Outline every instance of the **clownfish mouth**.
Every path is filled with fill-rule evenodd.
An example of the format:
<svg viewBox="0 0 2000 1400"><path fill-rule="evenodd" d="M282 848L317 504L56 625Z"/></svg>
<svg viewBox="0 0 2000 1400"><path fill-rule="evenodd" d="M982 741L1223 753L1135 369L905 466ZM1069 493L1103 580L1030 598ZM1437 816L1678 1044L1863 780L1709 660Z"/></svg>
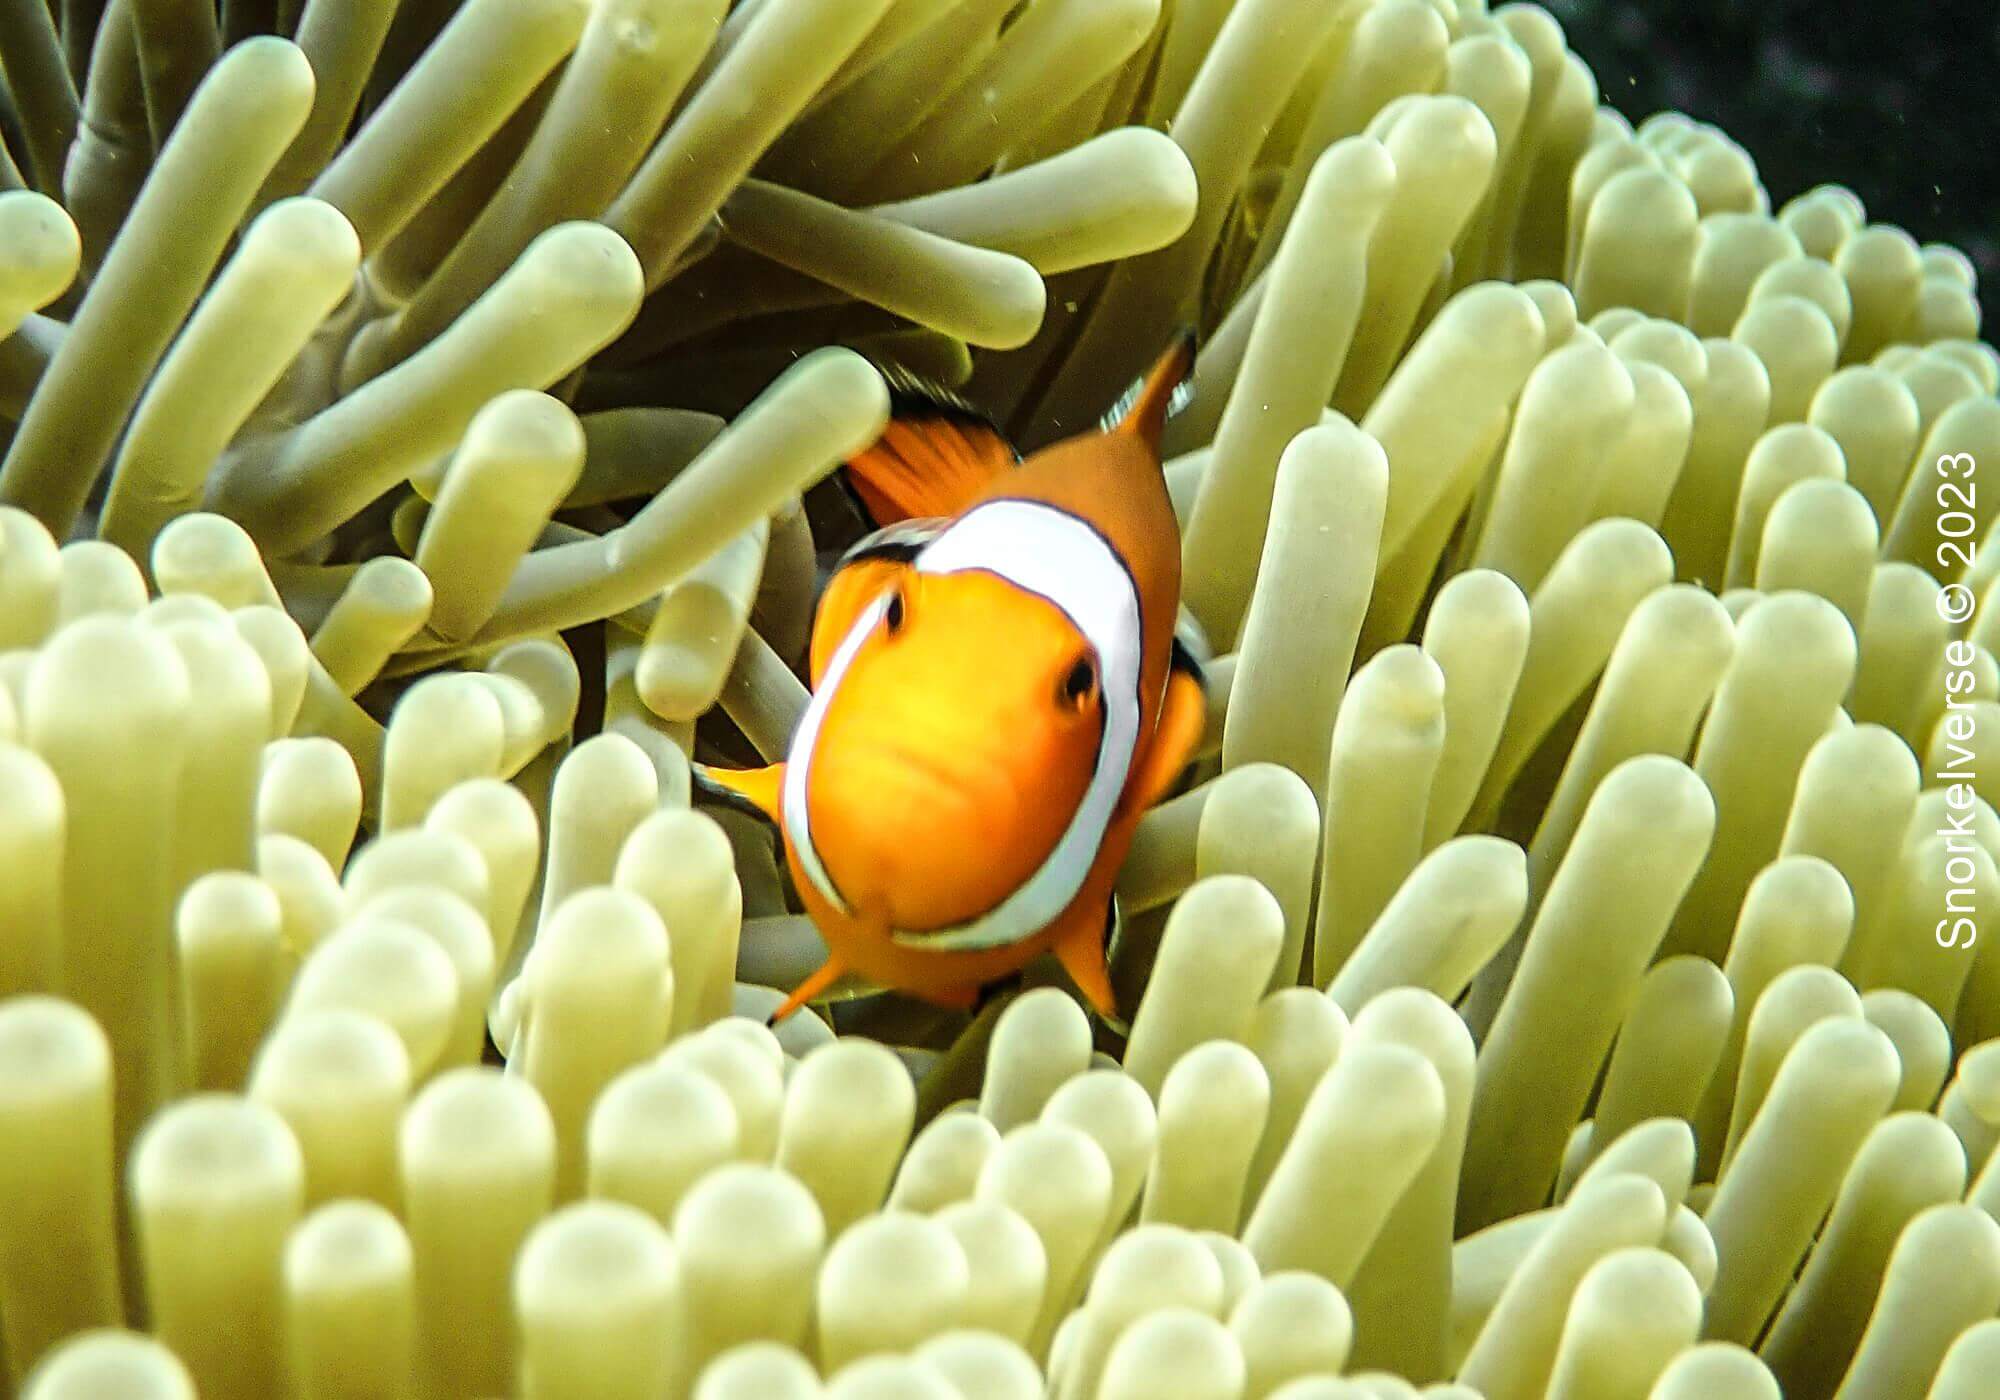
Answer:
<svg viewBox="0 0 2000 1400"><path fill-rule="evenodd" d="M885 744L834 762L821 761L823 783L843 788L842 801L855 828L879 833L878 840L906 839L919 846L930 845L943 835L1006 830L1023 800L1009 776L964 750L954 753L936 746Z"/></svg>
<svg viewBox="0 0 2000 1400"><path fill-rule="evenodd" d="M830 883L855 917L896 930L952 927L974 916L1004 891L995 884L1023 868L1031 868L1043 853L1019 850L1020 811L1026 800L1006 774L966 753L894 743L870 746L863 752L821 755L810 797L814 843Z"/></svg>

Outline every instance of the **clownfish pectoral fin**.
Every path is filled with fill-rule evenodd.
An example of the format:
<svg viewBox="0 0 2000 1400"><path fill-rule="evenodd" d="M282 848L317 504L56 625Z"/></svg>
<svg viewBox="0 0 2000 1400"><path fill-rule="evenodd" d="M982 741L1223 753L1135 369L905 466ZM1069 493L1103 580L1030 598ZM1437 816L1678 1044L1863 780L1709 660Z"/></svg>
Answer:
<svg viewBox="0 0 2000 1400"><path fill-rule="evenodd" d="M758 769L739 770L714 768L704 764L692 764L693 781L698 790L735 806L748 808L771 823L781 823L781 797L786 765L781 762Z"/></svg>
<svg viewBox="0 0 2000 1400"><path fill-rule="evenodd" d="M953 393L893 366L880 369L890 392L890 421L875 443L846 462L845 481L872 523L880 527L919 517L955 517L998 476L1012 469L1020 461L1018 452L991 419Z"/></svg>
<svg viewBox="0 0 2000 1400"><path fill-rule="evenodd" d="M1081 903L1065 915L1050 945L1059 963L1097 1014L1108 1022L1117 1022L1116 997L1110 981L1106 950L1113 908L1107 903Z"/></svg>
<svg viewBox="0 0 2000 1400"><path fill-rule="evenodd" d="M1200 744L1207 724L1207 704L1204 685L1197 671L1177 665L1170 672L1157 724L1126 790L1128 810L1144 811L1163 798L1177 781Z"/></svg>
<svg viewBox="0 0 2000 1400"><path fill-rule="evenodd" d="M1165 421L1191 398L1196 339L1192 328L1183 329L1146 375L1135 382L1104 416L1103 431L1135 434L1157 451Z"/></svg>

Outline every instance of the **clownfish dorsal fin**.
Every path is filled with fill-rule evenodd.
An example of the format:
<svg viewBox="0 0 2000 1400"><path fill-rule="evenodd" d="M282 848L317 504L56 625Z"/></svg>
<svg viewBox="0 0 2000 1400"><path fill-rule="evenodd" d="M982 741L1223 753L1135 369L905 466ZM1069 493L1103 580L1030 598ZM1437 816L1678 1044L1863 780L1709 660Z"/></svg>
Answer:
<svg viewBox="0 0 2000 1400"><path fill-rule="evenodd" d="M992 480L1019 464L1019 453L991 419L958 395L897 366L877 364L890 393L890 419L879 439L846 462L845 481L873 526L880 527L915 518L956 516L985 490Z"/></svg>
<svg viewBox="0 0 2000 1400"><path fill-rule="evenodd" d="M1103 418L1102 431L1134 433L1157 451L1165 421L1183 408L1192 397L1196 336L1191 326L1180 331L1151 369L1126 390Z"/></svg>

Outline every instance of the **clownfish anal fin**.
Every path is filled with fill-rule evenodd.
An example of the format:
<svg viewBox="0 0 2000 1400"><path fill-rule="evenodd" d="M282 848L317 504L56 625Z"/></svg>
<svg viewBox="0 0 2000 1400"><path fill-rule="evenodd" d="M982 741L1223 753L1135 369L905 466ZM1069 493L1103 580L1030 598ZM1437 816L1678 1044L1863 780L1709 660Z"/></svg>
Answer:
<svg viewBox="0 0 2000 1400"><path fill-rule="evenodd" d="M763 768L743 770L713 768L704 764L691 765L694 785L699 792L775 824L780 822L781 796L786 765L781 762Z"/></svg>
<svg viewBox="0 0 2000 1400"><path fill-rule="evenodd" d="M1019 463L1019 454L992 420L955 394L896 367L877 366L890 390L890 420L878 440L846 462L845 482L876 527L916 518L955 516L980 495L993 480Z"/></svg>
<svg viewBox="0 0 2000 1400"><path fill-rule="evenodd" d="M1050 945L1056 959L1097 1014L1108 1022L1117 1021L1116 996L1111 984L1106 955L1112 912L1109 900L1102 902L1081 902L1064 915Z"/></svg>
<svg viewBox="0 0 2000 1400"><path fill-rule="evenodd" d="M1103 431L1134 433L1157 450L1165 422L1192 398L1196 338L1192 327L1181 330L1147 373L1133 383L1106 414L1102 423Z"/></svg>
<svg viewBox="0 0 2000 1400"><path fill-rule="evenodd" d="M924 1002L947 1010L973 1012L981 1006L984 990L977 986L931 988L920 991L910 991L905 993Z"/></svg>
<svg viewBox="0 0 2000 1400"><path fill-rule="evenodd" d="M1145 811L1165 796L1181 775L1200 743L1207 724L1207 703L1204 685L1198 671L1178 665L1170 671L1157 724L1126 787L1127 810Z"/></svg>

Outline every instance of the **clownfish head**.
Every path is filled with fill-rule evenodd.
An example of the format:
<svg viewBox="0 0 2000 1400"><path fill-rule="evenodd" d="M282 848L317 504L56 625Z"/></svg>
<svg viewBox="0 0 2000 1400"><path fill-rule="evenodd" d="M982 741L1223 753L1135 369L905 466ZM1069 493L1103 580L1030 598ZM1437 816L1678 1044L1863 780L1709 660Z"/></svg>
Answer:
<svg viewBox="0 0 2000 1400"><path fill-rule="evenodd" d="M1091 867L1128 772L1137 722L1138 634L1135 598L1121 566L1086 525L1032 502L1001 500L972 511L891 578L842 643L801 726L787 775L786 826L808 876L828 901L866 923L900 934L947 936L959 946L991 946L1028 937L1053 920L1076 894ZM1076 552L1107 567L1078 569ZM1025 530L1041 547L1025 551Z"/></svg>
<svg viewBox="0 0 2000 1400"><path fill-rule="evenodd" d="M805 775L812 841L833 891L857 914L895 929L919 931L959 925L998 905L1049 859L1090 781L1104 725L1102 681L1095 651L1055 606L988 573L937 577L906 570L873 610L869 627L829 699Z"/></svg>

